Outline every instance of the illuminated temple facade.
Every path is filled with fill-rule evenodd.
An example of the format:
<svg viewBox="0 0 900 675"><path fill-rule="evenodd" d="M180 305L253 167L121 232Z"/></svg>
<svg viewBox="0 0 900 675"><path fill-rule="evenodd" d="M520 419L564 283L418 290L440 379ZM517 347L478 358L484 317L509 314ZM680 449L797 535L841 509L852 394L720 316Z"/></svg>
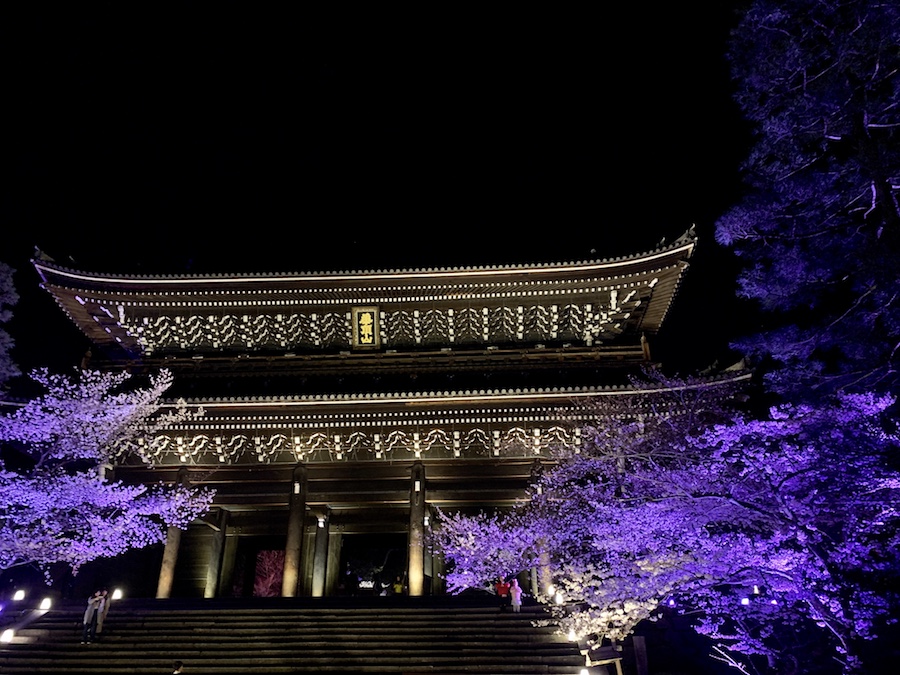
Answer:
<svg viewBox="0 0 900 675"><path fill-rule="evenodd" d="M129 457L124 447L113 469L115 479L138 484L182 482L216 489L213 511L183 532L170 530L168 543L147 553L153 573L141 591L159 597L225 597L246 595L325 596L348 592L346 573L362 580L361 593L377 593L381 584L402 576L411 595L442 594L441 559L431 550L429 530L439 525L435 510L476 512L507 508L523 498L554 444L579 444L575 399L629 394L627 375L652 362L650 347L675 296L696 244L692 230L674 242L641 254L593 261L455 268L227 275L122 275L74 270L40 258L32 261L46 289L92 344L92 369L126 369L137 374L168 368L176 375L170 404L180 397L205 414L140 441L154 460L151 467Z"/></svg>

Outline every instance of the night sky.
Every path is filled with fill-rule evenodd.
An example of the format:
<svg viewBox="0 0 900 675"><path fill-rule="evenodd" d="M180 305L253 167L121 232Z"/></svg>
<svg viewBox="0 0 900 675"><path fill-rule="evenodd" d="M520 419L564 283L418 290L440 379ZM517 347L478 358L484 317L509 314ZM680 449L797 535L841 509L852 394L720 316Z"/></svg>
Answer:
<svg viewBox="0 0 900 675"><path fill-rule="evenodd" d="M365 269L572 261L646 251L696 225L701 242L665 330L670 350L685 351L687 366L704 365L741 323L733 295L734 260L712 240L715 219L741 195L737 171L749 137L733 103L724 50L733 18L727 2L708 8L617 6L533 10L431 9L340 9L327 16L269 4L183 3L94 3L1 12L5 122L2 154L7 176L0 194L0 259L17 269L16 287L22 297L8 329L18 343L13 355L23 367L76 365L87 344L38 285L29 259L36 245L60 263L98 272L197 273Z"/></svg>

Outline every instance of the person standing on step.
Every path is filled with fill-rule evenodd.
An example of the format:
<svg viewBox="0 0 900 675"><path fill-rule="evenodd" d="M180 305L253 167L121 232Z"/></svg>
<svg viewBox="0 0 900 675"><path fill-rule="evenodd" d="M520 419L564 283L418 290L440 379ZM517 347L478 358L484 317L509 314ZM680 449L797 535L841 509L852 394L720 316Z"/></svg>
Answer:
<svg viewBox="0 0 900 675"><path fill-rule="evenodd" d="M83 627L81 644L89 644L96 639L96 631L100 612L102 612L103 606L103 596L99 590L88 598L88 603L83 618Z"/></svg>
<svg viewBox="0 0 900 675"><path fill-rule="evenodd" d="M518 582L518 579L514 577L511 581L509 591L511 601L512 611L515 613L519 613L521 608L523 591Z"/></svg>
<svg viewBox="0 0 900 675"><path fill-rule="evenodd" d="M179 675L184 672L183 667L183 662L179 660L174 660L174 666L173 675Z"/></svg>
<svg viewBox="0 0 900 675"><path fill-rule="evenodd" d="M498 577L494 586L496 594L498 597L501 611L506 611L510 603L510 584L502 577Z"/></svg>
<svg viewBox="0 0 900 675"><path fill-rule="evenodd" d="M111 603L111 597L107 589L103 588L101 591L101 595L103 600L102 604L102 608L98 614L96 634L99 636L103 633L104 622L108 614Z"/></svg>
<svg viewBox="0 0 900 675"><path fill-rule="evenodd" d="M352 568L349 562L347 562L345 572L345 591L347 595L352 596L358 595L359 589L359 578L356 572Z"/></svg>

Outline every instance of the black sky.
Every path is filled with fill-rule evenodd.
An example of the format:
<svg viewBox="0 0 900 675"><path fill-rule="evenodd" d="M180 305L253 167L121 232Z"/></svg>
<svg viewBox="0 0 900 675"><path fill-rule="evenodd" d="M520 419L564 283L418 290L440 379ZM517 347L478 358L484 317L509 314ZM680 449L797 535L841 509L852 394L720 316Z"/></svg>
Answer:
<svg viewBox="0 0 900 675"><path fill-rule="evenodd" d="M105 3L7 11L2 22L6 108L13 113L4 127L0 259L16 268L20 301L9 329L19 344L15 353L25 367L74 358L84 347L42 291L28 260L36 245L61 263L94 271L159 273L287 271L565 261L651 250L661 238L674 239L694 223L700 236L698 251L666 329L703 344L731 330L732 262L712 240L714 220L739 196L738 167L748 138L731 99L724 49L732 18L728 2L701 9L591 6L583 9L485 10L431 7L427 10L346 7L315 17L277 3Z"/></svg>

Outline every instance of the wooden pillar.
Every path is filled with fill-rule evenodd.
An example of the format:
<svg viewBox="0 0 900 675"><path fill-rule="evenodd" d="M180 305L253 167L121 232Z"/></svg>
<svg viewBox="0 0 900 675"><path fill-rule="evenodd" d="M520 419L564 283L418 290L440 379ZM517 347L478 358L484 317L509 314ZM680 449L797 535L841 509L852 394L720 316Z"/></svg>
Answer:
<svg viewBox="0 0 900 675"><path fill-rule="evenodd" d="M167 531L167 535L159 577L156 599L170 598L174 580L174 576L180 545L182 530L171 525ZM186 487L190 487L187 470L184 466L178 470L176 484Z"/></svg>
<svg viewBox="0 0 900 675"><path fill-rule="evenodd" d="M231 536L226 535L224 543L224 548L222 565L219 584L219 595L223 597L229 597L233 594L234 586L234 577L239 539L232 530Z"/></svg>
<svg viewBox="0 0 900 675"><path fill-rule="evenodd" d="M549 554L546 549L542 549L539 555L538 580L539 592L542 594L547 594L549 588L552 584L552 578L550 565ZM538 545L545 546L544 540L540 540Z"/></svg>
<svg viewBox="0 0 900 675"><path fill-rule="evenodd" d="M424 466L421 462L417 462L412 466L410 488L410 514L408 540L408 596L422 596L424 591L424 554L425 534L424 527L425 505L425 475Z"/></svg>
<svg viewBox="0 0 900 675"><path fill-rule="evenodd" d="M317 524L315 537L313 567L312 590L312 597L322 597L325 591L325 587L328 557L329 531L329 526L330 514L327 510L324 514L320 514L317 518Z"/></svg>
<svg viewBox="0 0 900 675"><path fill-rule="evenodd" d="M536 544L539 548L538 555L538 566L531 569L530 580L532 594L536 596L546 594L548 589L552 582L549 560L549 554L545 547L546 542L541 538ZM541 481L543 474L543 465L541 459L535 459L532 465L530 472L531 476L530 481L533 489L537 495L541 495Z"/></svg>
<svg viewBox="0 0 900 675"><path fill-rule="evenodd" d="M446 595L446 568L445 559L441 550L432 548L432 595ZM441 524L433 519L431 520L432 542L441 528Z"/></svg>
<svg viewBox="0 0 900 675"><path fill-rule="evenodd" d="M634 649L635 666L636 670L636 675L647 675L649 672L645 637L641 636L632 636L632 641ZM621 668L619 668L619 672L621 672Z"/></svg>
<svg viewBox="0 0 900 675"><path fill-rule="evenodd" d="M299 464L294 470L292 478L290 498L290 506L282 585L282 597L293 597L297 596L300 576L303 536L307 495L307 470L305 466Z"/></svg>
<svg viewBox="0 0 900 675"><path fill-rule="evenodd" d="M214 598L218 597L219 581L221 577L221 571L228 520L230 515L228 511L224 509L220 509L218 513L216 524L212 526L214 530L210 550L210 557L207 572L207 576L204 594L204 598Z"/></svg>

